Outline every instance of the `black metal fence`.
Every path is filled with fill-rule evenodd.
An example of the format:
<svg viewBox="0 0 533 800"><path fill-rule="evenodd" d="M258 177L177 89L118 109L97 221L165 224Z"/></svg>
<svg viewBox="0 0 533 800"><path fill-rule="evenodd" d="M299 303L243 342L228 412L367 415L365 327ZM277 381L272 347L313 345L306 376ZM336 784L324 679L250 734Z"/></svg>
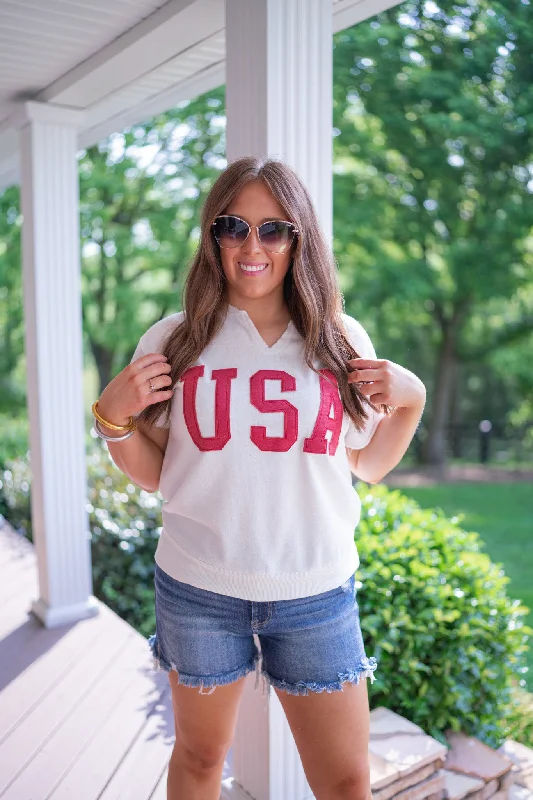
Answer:
<svg viewBox="0 0 533 800"><path fill-rule="evenodd" d="M448 460L456 460L468 463L478 463L504 467L533 468L533 426L524 426L520 428L512 428L507 424L481 419L478 424L470 423L448 425L446 431L446 455ZM408 455L416 462L420 463L423 445L428 432L421 423L410 446Z"/></svg>

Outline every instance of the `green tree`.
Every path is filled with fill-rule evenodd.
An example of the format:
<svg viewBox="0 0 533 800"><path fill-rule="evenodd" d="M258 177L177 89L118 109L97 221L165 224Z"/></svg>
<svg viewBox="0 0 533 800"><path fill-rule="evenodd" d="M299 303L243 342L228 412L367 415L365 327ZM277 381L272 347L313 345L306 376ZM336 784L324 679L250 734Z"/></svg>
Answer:
<svg viewBox="0 0 533 800"><path fill-rule="evenodd" d="M80 163L81 228L83 253L83 313L84 331L98 369L101 391L130 358L138 338L152 323L181 308L181 292L188 265L197 245L199 212L206 195L224 162L224 144L223 89L217 89L142 124L110 137L83 153Z"/></svg>
<svg viewBox="0 0 533 800"><path fill-rule="evenodd" d="M0 390L0 411L12 413L24 400L13 378L13 374L24 352L24 340L20 234L22 222L18 187L12 187L0 194Z"/></svg>
<svg viewBox="0 0 533 800"><path fill-rule="evenodd" d="M413 347L430 354L433 365L425 461L438 464L445 460L445 428L450 419L461 365L476 364L510 343L532 335L533 308L524 302L511 323L492 327L485 311L492 301L518 309L517 296L533 282L533 258L528 238L533 220L531 196L531 136L533 27L529 7L514 0L503 3L484 0L436 5L417 0L383 13L334 37L335 211L337 256L343 272L357 273L345 290L346 306L364 304L382 319L387 310L396 315L395 323ZM409 323L417 328L405 334Z"/></svg>

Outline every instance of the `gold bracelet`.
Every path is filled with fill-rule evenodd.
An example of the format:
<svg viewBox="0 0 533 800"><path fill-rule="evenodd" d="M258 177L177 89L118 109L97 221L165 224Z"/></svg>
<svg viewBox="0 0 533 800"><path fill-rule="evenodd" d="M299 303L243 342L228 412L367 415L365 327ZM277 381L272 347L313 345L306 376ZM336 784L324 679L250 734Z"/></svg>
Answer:
<svg viewBox="0 0 533 800"><path fill-rule="evenodd" d="M95 418L103 425L113 430L122 431L134 431L136 428L136 423L131 415L130 417L130 422L125 426L118 426L111 423L104 419L99 413L97 408L98 404L97 400L92 406L92 412Z"/></svg>

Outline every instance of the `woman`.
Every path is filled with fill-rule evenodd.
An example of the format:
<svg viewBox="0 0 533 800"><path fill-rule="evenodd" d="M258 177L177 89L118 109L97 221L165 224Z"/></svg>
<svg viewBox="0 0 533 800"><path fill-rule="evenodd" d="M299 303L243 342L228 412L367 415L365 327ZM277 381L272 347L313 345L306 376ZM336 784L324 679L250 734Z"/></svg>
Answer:
<svg viewBox="0 0 533 800"><path fill-rule="evenodd" d="M176 739L169 770L169 799L218 798L224 761L232 741L245 676L258 666L269 689L273 685L286 714L311 788L317 799L371 798L368 761L369 707L365 677L374 680L376 658L367 658L361 633L354 574L359 564L353 533L360 515L360 501L352 486L351 474L375 484L401 460L416 430L425 402L425 387L413 373L390 361L378 358L363 326L343 312L335 261L322 233L309 194L295 173L281 161L248 157L235 161L219 176L203 206L199 246L186 281L183 311L161 319L142 336L131 363L108 385L93 408L97 432L108 441L114 463L138 485L163 494L163 528L155 556L156 633L149 639L156 667L168 671L175 717Z"/></svg>

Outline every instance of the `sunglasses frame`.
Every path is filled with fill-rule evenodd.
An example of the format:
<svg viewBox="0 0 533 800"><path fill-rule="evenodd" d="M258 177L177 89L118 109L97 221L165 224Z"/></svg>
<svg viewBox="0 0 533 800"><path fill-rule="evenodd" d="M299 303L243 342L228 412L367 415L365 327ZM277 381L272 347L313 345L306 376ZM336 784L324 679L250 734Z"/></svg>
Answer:
<svg viewBox="0 0 533 800"><path fill-rule="evenodd" d="M282 220L276 219L270 220L266 220L258 226L253 226L242 218L236 215L225 214L227 215L218 215L212 223L211 226L217 244L224 249L234 249L243 245L244 245L250 235L251 231L255 228L257 232L258 239L264 249L271 253L283 254L292 246L294 239L299 233L299 231L293 223L287 220ZM230 218L239 220L248 226L248 232L243 242L232 246L222 246L214 233L214 229L217 219ZM288 245L281 250L272 250L263 244L259 231L260 227L271 222L283 222L292 227L293 236Z"/></svg>

